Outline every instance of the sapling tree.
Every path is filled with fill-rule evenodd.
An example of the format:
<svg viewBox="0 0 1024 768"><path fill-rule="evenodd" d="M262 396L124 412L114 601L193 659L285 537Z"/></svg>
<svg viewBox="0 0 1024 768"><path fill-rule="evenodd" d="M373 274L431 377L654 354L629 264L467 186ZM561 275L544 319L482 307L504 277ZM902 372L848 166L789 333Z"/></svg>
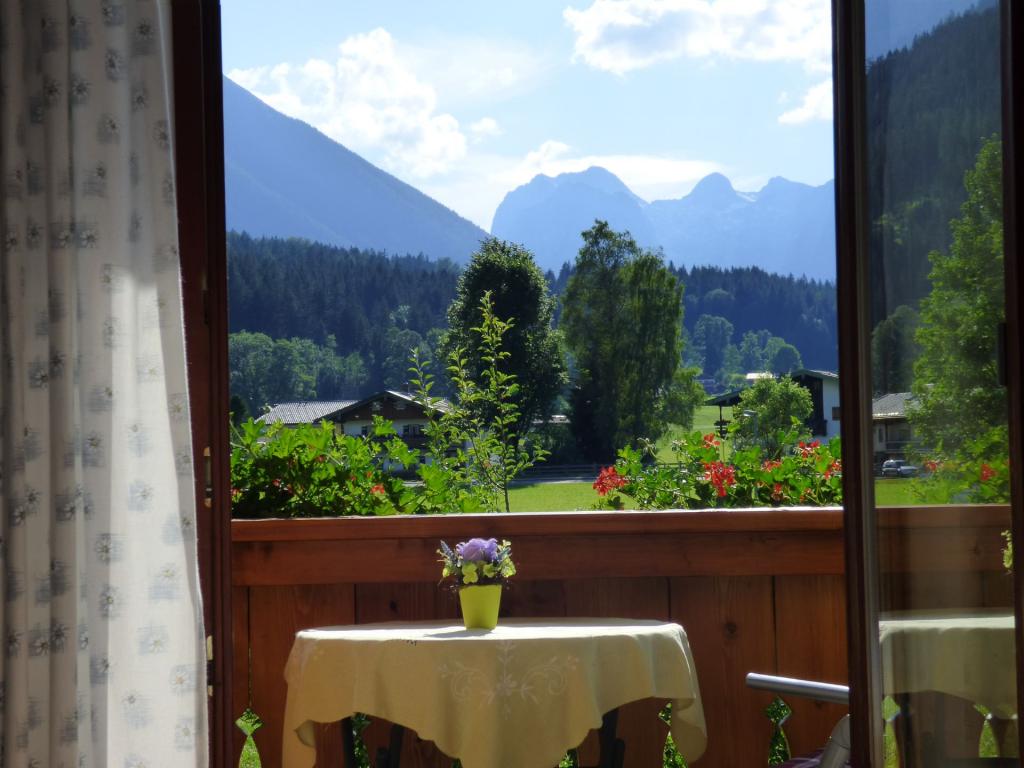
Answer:
<svg viewBox="0 0 1024 768"><path fill-rule="evenodd" d="M485 292L480 301L480 324L471 329L472 351L461 345L450 350L448 356L448 372L454 393L452 402L446 404L431 396L432 379L418 359L413 360L413 385L430 415L427 430L428 446L440 472L436 481L469 487L482 494L488 509L497 510L500 504L509 512L509 486L518 475L546 457L548 451L523 439L520 433L520 412L517 400L519 389L515 375L507 372L510 353L502 347L503 338L514 325L513 319L503 320L495 315L490 292ZM469 359L477 363L471 367Z"/></svg>

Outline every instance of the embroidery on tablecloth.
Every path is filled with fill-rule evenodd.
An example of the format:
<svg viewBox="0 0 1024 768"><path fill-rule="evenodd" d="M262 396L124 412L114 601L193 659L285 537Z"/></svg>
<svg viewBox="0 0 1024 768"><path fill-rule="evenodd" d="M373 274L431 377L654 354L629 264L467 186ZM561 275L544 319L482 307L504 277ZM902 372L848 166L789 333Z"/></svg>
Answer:
<svg viewBox="0 0 1024 768"><path fill-rule="evenodd" d="M499 702L503 716L507 717L511 714L515 700L537 704L542 696L554 697L563 695L567 688L569 675L580 663L575 656L554 656L523 669L517 669L513 659L517 645L512 642L499 643L497 680L478 668L468 666L459 660L442 664L439 669L442 678L448 680L454 698L461 702L479 699L489 706Z"/></svg>

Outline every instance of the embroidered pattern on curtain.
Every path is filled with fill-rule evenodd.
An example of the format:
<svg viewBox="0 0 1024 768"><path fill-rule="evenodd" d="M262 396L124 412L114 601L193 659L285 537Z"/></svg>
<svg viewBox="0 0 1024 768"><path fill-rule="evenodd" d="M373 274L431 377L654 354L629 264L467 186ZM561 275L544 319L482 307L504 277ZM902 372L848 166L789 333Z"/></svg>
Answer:
<svg viewBox="0 0 1024 768"><path fill-rule="evenodd" d="M61 767L181 768L206 765L204 644L195 546L194 497L181 304L170 107L170 29L168 0L0 0L0 291L2 295L0 417L0 503L2 615L0 622L0 728L4 766Z"/></svg>

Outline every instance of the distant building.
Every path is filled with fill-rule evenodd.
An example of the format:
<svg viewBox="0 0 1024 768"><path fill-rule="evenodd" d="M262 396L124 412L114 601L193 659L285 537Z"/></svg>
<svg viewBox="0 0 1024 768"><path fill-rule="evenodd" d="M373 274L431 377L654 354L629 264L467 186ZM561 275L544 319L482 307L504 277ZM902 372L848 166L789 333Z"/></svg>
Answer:
<svg viewBox="0 0 1024 768"><path fill-rule="evenodd" d="M840 436L839 385L839 376L834 372L806 369L799 369L790 374L791 378L810 392L812 403L812 412L805 422L812 435L820 439L829 439ZM719 410L736 405L740 402L741 389L727 392L707 400L706 405L719 406ZM758 380L771 376L771 374L753 373L744 377L752 384ZM726 419L723 412L722 419Z"/></svg>
<svg viewBox="0 0 1024 768"><path fill-rule="evenodd" d="M398 434L410 448L421 448L427 443L424 432L428 423L427 408L410 393L390 390L386 390L350 404L330 415L329 420L337 424L344 433L351 436L357 436L369 434L372 428L374 418L379 416L391 422ZM445 410L449 407L447 401L439 400L438 404L439 410Z"/></svg>
<svg viewBox="0 0 1024 768"><path fill-rule="evenodd" d="M790 374L792 379L808 389L811 394L813 409L806 423L814 436L827 439L840 436L839 377L837 373L823 370L797 369Z"/></svg>
<svg viewBox="0 0 1024 768"><path fill-rule="evenodd" d="M282 423L286 426L297 426L303 424L310 424L325 420L330 420L331 415L357 402L353 400L344 400L340 401L309 401L287 402L277 404L256 420L267 424Z"/></svg>
<svg viewBox="0 0 1024 768"><path fill-rule="evenodd" d="M568 428L570 425L570 420L568 416L563 414L552 414L551 416L545 419L533 419L532 424L533 428L552 427L563 427Z"/></svg>
<svg viewBox="0 0 1024 768"><path fill-rule="evenodd" d="M384 390L361 400L289 402L277 404L258 419L265 423L284 423L287 427L326 421L334 423L338 431L351 436L367 435L371 433L374 417L379 416L391 422L398 434L410 448L420 449L426 446L425 430L428 422L426 407L410 393L390 390ZM442 399L436 404L439 410L446 410L449 406L448 402Z"/></svg>
<svg viewBox="0 0 1024 768"><path fill-rule="evenodd" d="M908 411L914 406L914 396L908 392L885 394L872 401L872 415L874 452L877 459L905 458L907 450L914 442L913 430L908 418Z"/></svg>

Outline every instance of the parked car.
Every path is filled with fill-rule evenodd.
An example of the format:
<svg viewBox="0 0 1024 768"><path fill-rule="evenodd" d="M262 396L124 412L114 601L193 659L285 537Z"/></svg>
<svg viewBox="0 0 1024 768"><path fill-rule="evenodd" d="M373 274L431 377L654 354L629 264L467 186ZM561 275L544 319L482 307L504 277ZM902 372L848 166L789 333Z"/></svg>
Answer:
<svg viewBox="0 0 1024 768"><path fill-rule="evenodd" d="M918 473L918 468L900 459L891 459L883 462L881 472L883 477L895 478L900 477L915 477Z"/></svg>

